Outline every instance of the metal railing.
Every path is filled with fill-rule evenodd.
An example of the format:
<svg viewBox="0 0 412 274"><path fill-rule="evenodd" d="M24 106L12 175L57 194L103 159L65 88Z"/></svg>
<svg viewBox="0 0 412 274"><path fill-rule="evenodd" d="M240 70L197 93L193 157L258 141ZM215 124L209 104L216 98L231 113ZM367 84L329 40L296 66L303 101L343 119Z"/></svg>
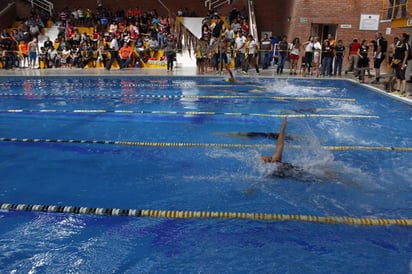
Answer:
<svg viewBox="0 0 412 274"><path fill-rule="evenodd" d="M254 1L250 0L248 0L249 18L249 33L253 36L256 41L260 41L259 40L258 34L257 27L255 12L255 8Z"/></svg>
<svg viewBox="0 0 412 274"><path fill-rule="evenodd" d="M1 16L9 11L11 7L15 5L15 2L10 2L12 3L8 3L7 6L0 11L0 16Z"/></svg>
<svg viewBox="0 0 412 274"><path fill-rule="evenodd" d="M168 15L170 16L171 14L170 9L160 0L157 1L168 11Z"/></svg>
<svg viewBox="0 0 412 274"><path fill-rule="evenodd" d="M46 11L51 15L53 14L54 7L53 3L47 0L27 0L31 5L33 7L35 6Z"/></svg>
<svg viewBox="0 0 412 274"><path fill-rule="evenodd" d="M222 6L226 5L230 5L232 1L233 0L205 0L205 7L208 7L209 10L216 9Z"/></svg>

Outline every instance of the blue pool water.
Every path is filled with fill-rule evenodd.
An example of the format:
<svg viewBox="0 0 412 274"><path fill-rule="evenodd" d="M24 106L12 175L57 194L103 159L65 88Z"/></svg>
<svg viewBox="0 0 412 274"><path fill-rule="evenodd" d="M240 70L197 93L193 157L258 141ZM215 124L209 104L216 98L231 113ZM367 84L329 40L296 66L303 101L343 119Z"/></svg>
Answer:
<svg viewBox="0 0 412 274"><path fill-rule="evenodd" d="M220 78L176 77L139 77L105 78L83 77L68 79L63 77L31 78L1 78L0 87L0 139L0 171L2 175L0 203L51 205L112 208L297 214L302 215L411 219L412 152L411 106L370 90L355 83L343 80L265 79L244 79L238 84L226 83ZM98 216L17 211L0 211L0 267L3 272L59 273L64 272L97 273L222 273L252 272L257 273L406 273L411 270L412 254L412 233L410 227L334 225L300 222L274 222L232 219L175 219L140 217ZM236 134L250 132L278 132L283 116L288 116L287 139L283 159L305 169L305 176L278 178L269 176L275 167L261 162L260 155L273 153L276 141L266 138L246 138ZM134 145L122 145L120 141L140 142ZM91 141L112 141L93 145ZM35 143L34 139L54 139ZM69 144L69 140L86 142Z"/></svg>

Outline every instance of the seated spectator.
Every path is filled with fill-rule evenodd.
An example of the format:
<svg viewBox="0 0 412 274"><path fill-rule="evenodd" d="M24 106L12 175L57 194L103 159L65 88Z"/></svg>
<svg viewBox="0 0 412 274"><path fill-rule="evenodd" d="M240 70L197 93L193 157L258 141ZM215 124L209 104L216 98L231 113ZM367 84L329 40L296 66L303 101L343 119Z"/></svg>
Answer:
<svg viewBox="0 0 412 274"><path fill-rule="evenodd" d="M29 28L30 33L32 37L36 37L37 38L40 33L40 29L39 29L38 25L37 25L33 22L32 22Z"/></svg>
<svg viewBox="0 0 412 274"><path fill-rule="evenodd" d="M15 38L18 43L24 39L24 31L20 28L19 27L15 34Z"/></svg>
<svg viewBox="0 0 412 274"><path fill-rule="evenodd" d="M106 67L107 59L107 53L109 49L109 47L107 43L106 42L105 38L100 37L98 44L98 54L97 61L102 63L104 67Z"/></svg>
<svg viewBox="0 0 412 274"><path fill-rule="evenodd" d="M19 60L18 56L19 50L18 42L15 38L14 33L16 32L12 31L10 34L10 47L9 56L12 68L18 68L19 66Z"/></svg>
<svg viewBox="0 0 412 274"><path fill-rule="evenodd" d="M55 42L56 43L58 43L58 48L57 48L59 52L63 51L66 46L68 46L68 43L66 43L66 40L64 36L61 36L57 38Z"/></svg>
<svg viewBox="0 0 412 274"><path fill-rule="evenodd" d="M154 36L151 36L149 41L148 42L148 46L145 50L145 54L151 56L151 53L153 53L153 57L155 57L156 56L159 49L159 43L155 38Z"/></svg>
<svg viewBox="0 0 412 274"><path fill-rule="evenodd" d="M125 41L123 45L119 50L119 54L122 62L121 66L123 67L121 68L127 68L131 62L132 60L132 56L133 50L130 44L130 41Z"/></svg>
<svg viewBox="0 0 412 274"><path fill-rule="evenodd" d="M93 18L93 14L91 10L88 7L85 11L85 23L86 27L91 27L92 25Z"/></svg>
<svg viewBox="0 0 412 274"><path fill-rule="evenodd" d="M83 9L79 7L77 11L78 17L78 24L79 26L83 26L85 22L84 19L84 15L85 17Z"/></svg>
<svg viewBox="0 0 412 274"><path fill-rule="evenodd" d="M69 46L66 45L62 51L61 56L61 63L62 67L66 67L71 66L72 57L71 56L71 51L69 47Z"/></svg>
<svg viewBox="0 0 412 274"><path fill-rule="evenodd" d="M116 34L118 31L118 26L117 22L114 21L110 24L109 29L109 33L112 34Z"/></svg>
<svg viewBox="0 0 412 274"><path fill-rule="evenodd" d="M73 46L71 51L72 65L72 66L76 67L80 67L80 66L82 62L82 56L80 46Z"/></svg>
<svg viewBox="0 0 412 274"><path fill-rule="evenodd" d="M108 24L108 20L106 16L103 15L100 19L100 21L101 29L104 30L106 29Z"/></svg>
<svg viewBox="0 0 412 274"><path fill-rule="evenodd" d="M80 65L81 68L83 68L91 62L93 61L93 54L94 54L92 46L87 44L85 41L82 45L82 57L83 57L82 61Z"/></svg>
<svg viewBox="0 0 412 274"><path fill-rule="evenodd" d="M159 25L161 29L162 32L165 33L170 33L170 22L169 18L162 15L160 18L160 22Z"/></svg>
<svg viewBox="0 0 412 274"><path fill-rule="evenodd" d="M133 23L130 23L129 27L129 31L131 40L136 41L138 39L139 35L139 31L137 26L132 22Z"/></svg>
<svg viewBox="0 0 412 274"><path fill-rule="evenodd" d="M3 69L8 69L12 67L11 61L9 56L10 46L10 39L8 36L4 36L2 33L0 41L0 48L2 65Z"/></svg>
<svg viewBox="0 0 412 274"><path fill-rule="evenodd" d="M80 44L81 39L81 35L78 29L76 28L74 31L73 35L72 35L70 40L70 44L73 45L79 46Z"/></svg>
<svg viewBox="0 0 412 274"><path fill-rule="evenodd" d="M149 20L147 12L144 12L142 16L140 17L140 21L141 33L148 33L149 27Z"/></svg>
<svg viewBox="0 0 412 274"><path fill-rule="evenodd" d="M44 49L47 51L53 47L53 42L49 40L51 39L47 36L46 39L43 44Z"/></svg>
<svg viewBox="0 0 412 274"><path fill-rule="evenodd" d="M135 44L136 51L137 51L140 57L143 57L144 53L144 44L142 40L143 39L139 37L136 41Z"/></svg>
<svg viewBox="0 0 412 274"><path fill-rule="evenodd" d="M58 37L61 36L65 36L66 32L66 28L63 22L60 22L58 25Z"/></svg>
<svg viewBox="0 0 412 274"><path fill-rule="evenodd" d="M55 68L56 67L60 67L60 63L61 57L57 50L54 47L50 49L49 48L48 55L49 60L48 58L49 67Z"/></svg>
<svg viewBox="0 0 412 274"><path fill-rule="evenodd" d="M47 52L45 48L43 47L41 47L39 53L39 67L40 69L43 64L43 68L47 68L48 67L47 60Z"/></svg>

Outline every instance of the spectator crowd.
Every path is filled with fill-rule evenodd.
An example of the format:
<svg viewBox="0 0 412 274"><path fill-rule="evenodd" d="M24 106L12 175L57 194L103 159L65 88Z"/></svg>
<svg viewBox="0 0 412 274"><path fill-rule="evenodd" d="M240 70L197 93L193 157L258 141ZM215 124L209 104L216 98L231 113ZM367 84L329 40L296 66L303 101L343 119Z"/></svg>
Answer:
<svg viewBox="0 0 412 274"><path fill-rule="evenodd" d="M115 61L119 68L138 67L152 59L166 61L168 70L172 71L176 54L183 46L181 34L174 17L161 15L154 9L144 12L138 7L112 11L105 8L99 3L96 10L78 7L71 10L67 8L51 17L44 11L32 9L29 18L25 19L15 28L2 31L0 37L0 52L3 69L24 68L34 68L40 64L42 68L100 66L110 70ZM366 76L372 77L371 72L373 67L375 80L371 83L380 83L381 77L380 68L387 56L394 76L397 82L395 90L402 95L406 94L405 81L405 72L410 55L409 37L405 34L390 43L379 32L373 40L355 38L349 43L334 39L334 35L330 34L322 41L320 37L309 37L304 42L298 36L290 40L285 36L271 36L264 34L261 40L257 41L251 32L247 15L235 8L224 18L215 11L210 11L202 22L200 38L191 41L196 59L197 73L221 72L226 64L233 64L235 70L241 73L247 73L252 66L258 75L261 69L276 68L275 74L282 74L286 63L289 63L289 75L337 76L351 72L363 83ZM52 40L47 36L40 46L39 36L50 23L57 25L58 31L57 37ZM176 16L196 16L195 12L190 12L186 9L179 9ZM344 58L347 58L347 67L343 68Z"/></svg>

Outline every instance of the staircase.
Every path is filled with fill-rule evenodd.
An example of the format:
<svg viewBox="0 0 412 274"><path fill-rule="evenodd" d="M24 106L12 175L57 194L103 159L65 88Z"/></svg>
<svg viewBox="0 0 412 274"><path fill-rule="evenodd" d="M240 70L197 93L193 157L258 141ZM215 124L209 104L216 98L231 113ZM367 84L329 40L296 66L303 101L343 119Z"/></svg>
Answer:
<svg viewBox="0 0 412 274"><path fill-rule="evenodd" d="M25 0L30 3L32 7L36 6L36 7L46 11L51 15L53 14L54 7L53 3L47 0Z"/></svg>

